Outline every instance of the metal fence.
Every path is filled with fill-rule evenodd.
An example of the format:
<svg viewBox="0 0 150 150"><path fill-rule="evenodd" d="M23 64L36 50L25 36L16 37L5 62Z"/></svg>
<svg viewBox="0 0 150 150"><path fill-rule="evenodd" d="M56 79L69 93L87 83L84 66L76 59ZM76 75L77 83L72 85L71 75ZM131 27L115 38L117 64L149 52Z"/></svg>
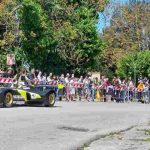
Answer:
<svg viewBox="0 0 150 150"><path fill-rule="evenodd" d="M93 101L106 102L110 101L115 102L138 102L149 103L150 101L150 88L146 89L142 91L138 91L137 89L131 90L127 89L123 90L114 90L113 88L107 89L97 89L95 88L87 89L83 87L81 88L75 88L75 92L74 99L79 100L85 100L85 99ZM58 89L58 97L66 98L66 91L65 87L62 89Z"/></svg>

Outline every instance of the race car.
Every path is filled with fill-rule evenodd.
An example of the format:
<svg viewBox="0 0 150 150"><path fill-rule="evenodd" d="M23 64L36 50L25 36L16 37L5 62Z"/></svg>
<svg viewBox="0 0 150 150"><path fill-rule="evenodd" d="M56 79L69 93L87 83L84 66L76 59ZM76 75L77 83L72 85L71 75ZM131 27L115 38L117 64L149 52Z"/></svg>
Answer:
<svg viewBox="0 0 150 150"><path fill-rule="evenodd" d="M20 88L4 87L5 86L0 87L0 104L5 107L12 107L14 101L23 101L28 105L37 104L41 104L39 105L50 107L54 106L55 102L56 92L57 88L56 86L42 85L35 85L33 86Z"/></svg>

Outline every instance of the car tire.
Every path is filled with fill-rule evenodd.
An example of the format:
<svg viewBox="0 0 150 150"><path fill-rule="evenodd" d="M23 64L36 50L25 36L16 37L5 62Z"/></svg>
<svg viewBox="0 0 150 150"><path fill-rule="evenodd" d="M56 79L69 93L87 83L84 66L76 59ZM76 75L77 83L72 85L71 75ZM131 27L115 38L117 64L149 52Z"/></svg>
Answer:
<svg viewBox="0 0 150 150"><path fill-rule="evenodd" d="M47 94L47 95L45 103L45 107L53 107L55 103L55 94L54 93L51 93Z"/></svg>
<svg viewBox="0 0 150 150"><path fill-rule="evenodd" d="M10 92L6 92L4 96L4 102L3 100L4 107L5 107L9 108L13 106L13 94Z"/></svg>

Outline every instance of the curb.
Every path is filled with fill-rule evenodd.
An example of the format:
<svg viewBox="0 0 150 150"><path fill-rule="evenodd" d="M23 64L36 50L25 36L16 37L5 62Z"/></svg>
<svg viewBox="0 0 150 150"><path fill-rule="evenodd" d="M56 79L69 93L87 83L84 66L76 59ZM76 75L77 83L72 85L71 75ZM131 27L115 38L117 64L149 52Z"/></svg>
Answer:
<svg viewBox="0 0 150 150"><path fill-rule="evenodd" d="M83 150L84 147L88 145L89 145L95 141L96 141L109 135L111 135L121 132L129 131L130 130L137 126L138 125L134 125L126 127L121 127L117 129L113 128L115 129L106 130L97 132L98 133L88 135L86 139L83 140L79 143L78 143L75 145L69 148L68 150L81 150L81 149Z"/></svg>

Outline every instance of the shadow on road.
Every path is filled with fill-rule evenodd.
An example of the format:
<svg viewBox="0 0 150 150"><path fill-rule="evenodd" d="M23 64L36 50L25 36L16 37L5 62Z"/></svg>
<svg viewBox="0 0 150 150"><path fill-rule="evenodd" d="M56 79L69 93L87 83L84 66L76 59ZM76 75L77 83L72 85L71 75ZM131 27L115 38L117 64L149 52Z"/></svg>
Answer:
<svg viewBox="0 0 150 150"><path fill-rule="evenodd" d="M40 105L36 104L32 105L20 104L13 104L13 106L9 108L13 108L26 107L37 107L51 109L58 108L62 108L62 106L59 106L47 107ZM0 105L0 109L10 109L2 106L1 107Z"/></svg>

